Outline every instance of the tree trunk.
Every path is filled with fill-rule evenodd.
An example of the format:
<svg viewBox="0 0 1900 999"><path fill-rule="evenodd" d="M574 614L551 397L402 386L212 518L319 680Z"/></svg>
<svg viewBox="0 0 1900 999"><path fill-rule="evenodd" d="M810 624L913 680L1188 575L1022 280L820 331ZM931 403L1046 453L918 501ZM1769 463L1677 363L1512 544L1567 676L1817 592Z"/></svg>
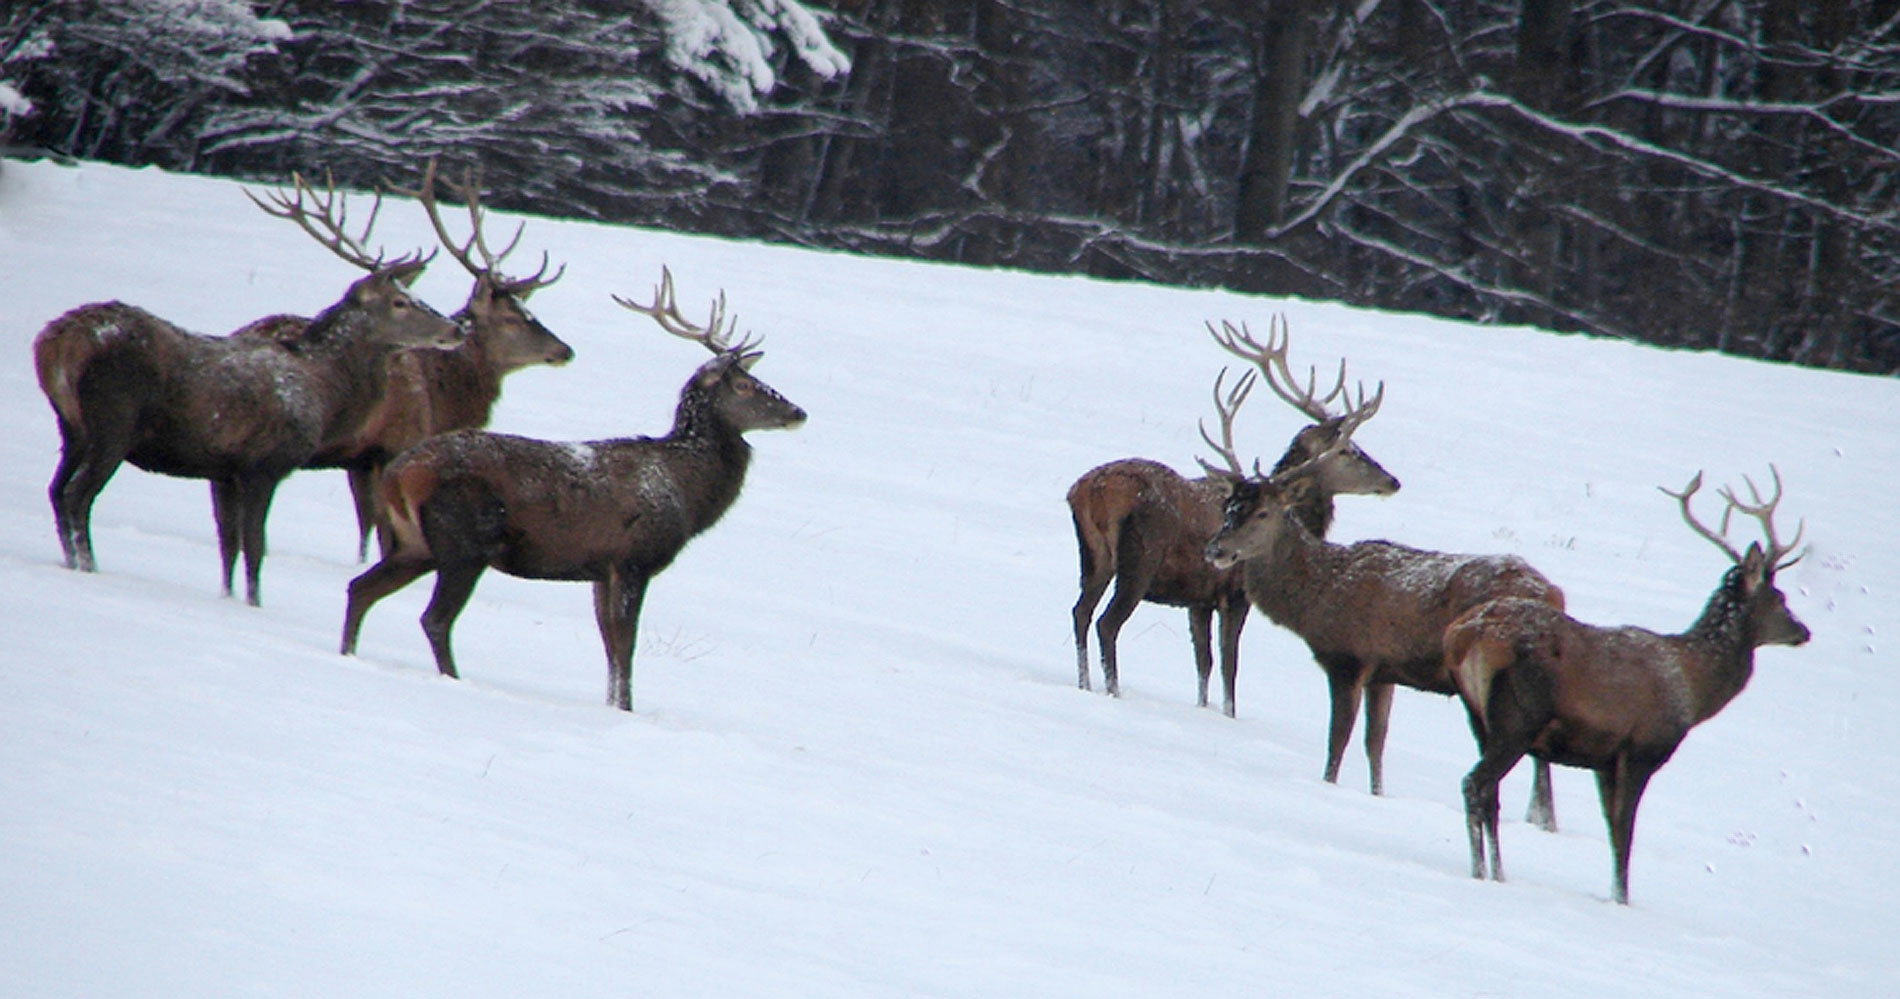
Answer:
<svg viewBox="0 0 1900 999"><path fill-rule="evenodd" d="M1240 176L1234 236L1238 243L1259 243L1286 219L1290 183L1296 159L1300 103L1304 90L1309 30L1307 12L1311 0L1275 0L1269 6L1256 51L1252 124Z"/></svg>

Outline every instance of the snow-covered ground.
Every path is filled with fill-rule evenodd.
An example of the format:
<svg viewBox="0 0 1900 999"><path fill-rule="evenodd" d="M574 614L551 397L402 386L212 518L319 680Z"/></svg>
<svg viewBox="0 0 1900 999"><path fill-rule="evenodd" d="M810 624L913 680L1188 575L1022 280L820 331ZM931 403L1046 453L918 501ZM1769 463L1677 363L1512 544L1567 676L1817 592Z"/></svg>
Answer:
<svg viewBox="0 0 1900 999"><path fill-rule="evenodd" d="M579 357L512 377L493 426L563 440L664 431L680 384L704 354L611 304L609 293L644 296L667 263L690 315L722 287L745 325L768 336L759 374L813 414L801 431L760 435L745 495L653 585L643 617L631 716L604 707L605 672L587 587L486 576L456 632L463 682L438 678L417 624L427 580L376 606L356 659L335 654L355 534L340 473L293 476L273 509L261 610L220 598L207 487L123 468L94 514L98 575L62 569L45 493L59 443L28 358L34 332L72 305L118 297L197 330L221 333L266 313L323 308L353 275L309 239L254 209L233 183L108 167L7 163L0 178L0 488L0 993L11 996L1537 996L1890 996L1899 981L1900 775L1899 515L1900 382L1296 301L865 259L622 228L530 220L522 256L547 248L569 273L532 303ZM1609 903L1610 857L1589 774L1558 770L1559 835L1507 820L1505 885L1469 879L1458 782L1476 756L1457 704L1413 691L1397 695L1383 799L1370 797L1356 746L1338 787L1323 784L1324 680L1299 642L1256 615L1244 636L1238 721L1196 707L1184 613L1144 607L1122 635L1123 700L1076 690L1069 626L1077 563L1063 492L1089 466L1133 454L1192 469L1214 374L1229 359L1204 334L1205 319L1266 322L1285 311L1296 360L1387 382L1386 404L1358 439L1405 483L1393 498L1341 500L1335 536L1524 556L1564 587L1577 617L1675 631L1693 620L1727 563L1654 487L1782 470L1785 525L1805 517L1812 552L1780 579L1815 641L1761 652L1751 688L1688 739L1643 800L1629 909ZM1263 392L1239 418L1242 451L1275 458L1301 420ZM397 250L425 241L421 211L393 202L378 234ZM445 312L461 305L467 278L445 259L419 286ZM1522 815L1528 767L1506 782L1506 817Z"/></svg>

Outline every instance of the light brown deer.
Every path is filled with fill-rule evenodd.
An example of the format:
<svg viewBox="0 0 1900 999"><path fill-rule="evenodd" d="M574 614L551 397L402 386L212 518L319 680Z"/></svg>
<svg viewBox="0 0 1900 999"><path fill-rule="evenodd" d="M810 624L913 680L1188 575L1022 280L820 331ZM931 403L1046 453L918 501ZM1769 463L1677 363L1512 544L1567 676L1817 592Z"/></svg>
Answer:
<svg viewBox="0 0 1900 999"><path fill-rule="evenodd" d="M1087 642L1089 620L1111 580L1116 591L1095 624L1106 693L1119 697L1116 643L1121 627L1141 601L1187 608L1198 679L1198 705L1206 708L1212 668L1212 624L1218 614L1224 715L1235 717L1238 642L1249 609L1238 568L1217 569L1205 559L1204 548L1218 528L1231 478L1245 474L1233 444L1232 420L1254 385L1255 372L1248 372L1231 392L1223 392L1225 370L1213 393L1222 433L1218 443L1202 428L1203 437L1227 463L1229 471L1188 479L1159 462L1136 458L1108 462L1087 472L1072 485L1067 496L1080 552L1081 593L1072 611L1080 689L1091 690ZM1319 486L1297 513L1315 534L1323 537L1333 519L1333 496L1343 493L1391 495L1401 484L1350 439L1351 410L1336 415L1326 408L1344 392L1345 362L1333 390L1321 397L1312 375L1302 390L1287 368L1286 355L1291 340L1278 317L1264 347L1230 323L1207 329L1222 346L1256 365L1278 397L1315 422L1299 430L1274 468L1278 471L1302 465ZM1326 451L1327 461L1307 464Z"/></svg>
<svg viewBox="0 0 1900 999"><path fill-rule="evenodd" d="M1690 501L1703 482L1699 472L1676 497L1687 526L1719 547L1732 562L1698 619L1683 633L1667 636L1636 627L1605 628L1585 624L1546 604L1512 598L1476 606L1449 627L1446 637L1446 663L1471 719L1482 757L1463 782L1473 878L1484 878L1487 839L1492 878L1504 880L1498 842L1497 782L1527 752L1540 761L1595 770L1614 859L1614 899L1628 904L1628 868L1637 808L1650 777L1670 758L1691 728L1716 714L1743 689L1752 675L1754 650L1763 645L1802 645L1811 633L1790 611L1774 575L1795 562L1800 533L1788 544L1779 543L1772 519L1783 490L1776 470L1774 496L1768 500L1747 480L1753 503L1742 503L1729 487L1719 491L1726 504L1720 534L1695 519ZM1744 554L1725 540L1731 513L1755 517L1764 530L1767 547L1753 542Z"/></svg>
<svg viewBox="0 0 1900 999"><path fill-rule="evenodd" d="M418 254L388 261L362 247L375 221L374 209L360 236L347 231L344 206L332 190L326 199L294 176L294 194L274 193L265 210L294 222L342 259L368 272L309 324L291 349L260 338L204 336L188 332L139 308L117 302L81 306L54 320L35 338L34 355L39 382L57 414L63 455L48 491L67 566L95 571L89 519L94 500L123 461L150 472L210 480L223 572L223 593L231 596L236 557L245 556L247 601L258 606L267 513L278 483L324 448L356 431L381 391L383 362L395 350L413 345L450 346L459 341L459 329L406 290L428 262Z"/></svg>
<svg viewBox="0 0 1900 999"><path fill-rule="evenodd" d="M608 661L607 703L631 711L631 663L642 602L650 579L668 566L688 541L717 522L739 495L749 462L748 431L798 427L807 414L748 372L761 356L755 341L732 342L721 295L707 324L697 327L679 314L669 273L664 273L652 305L615 298L622 306L653 318L665 331L701 344L715 354L684 384L670 434L567 444L467 429L432 438L403 453L383 474L383 505L392 540L390 553L350 583L341 652L352 655L365 614L375 602L429 572L436 572L435 592L420 621L442 675L458 676L450 644L451 628L486 568L529 579L592 581L599 626Z"/></svg>
<svg viewBox="0 0 1900 999"><path fill-rule="evenodd" d="M1534 568L1515 556L1444 554L1377 540L1340 545L1315 537L1294 513L1316 486L1309 480L1284 474L1237 479L1227 504L1223 525L1205 549L1208 558L1222 568L1242 563L1247 595L1259 610L1306 642L1328 679L1331 707L1325 781L1335 782L1363 695L1367 714L1365 742L1372 794L1382 794L1382 756L1395 684L1449 696L1455 690L1444 664L1443 638L1446 625L1470 607L1500 597L1519 596L1562 608L1562 592ZM1547 768L1540 768L1533 791L1532 820L1554 828ZM1376 411L1382 398L1381 393L1360 404L1361 423Z"/></svg>
<svg viewBox="0 0 1900 999"><path fill-rule="evenodd" d="M475 280L466 304L450 318L467 332L459 346L442 350L418 349L395 353L386 361L385 386L377 405L354 434L316 454L308 467L346 469L359 529L358 560L365 560L379 507L375 490L380 474L394 456L430 436L462 428L485 426L500 395L503 377L532 365L564 366L575 352L528 311L524 304L532 293L557 282L565 267L547 277L548 259L545 252L539 270L524 278L509 278L499 268L519 243L525 222L499 252L491 251L483 234L486 217L477 183L466 175L462 184L444 183L468 211L470 234L466 240L454 240L442 218L435 192L437 162L430 160L418 189L394 191L414 198L423 206L442 246ZM293 316L275 316L257 321L234 334L267 337L289 345L301 336L304 322Z"/></svg>

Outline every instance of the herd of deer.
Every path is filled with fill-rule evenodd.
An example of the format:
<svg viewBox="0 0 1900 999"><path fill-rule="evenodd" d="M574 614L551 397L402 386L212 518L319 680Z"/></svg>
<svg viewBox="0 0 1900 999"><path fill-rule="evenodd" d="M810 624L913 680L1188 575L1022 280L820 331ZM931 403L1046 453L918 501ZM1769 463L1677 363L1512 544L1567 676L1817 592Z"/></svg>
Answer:
<svg viewBox="0 0 1900 999"><path fill-rule="evenodd" d="M375 602L429 572L437 583L421 622L441 674L456 676L449 631L487 567L525 578L591 582L609 666L608 701L630 711L630 672L638 617L647 583L729 508L740 490L751 455L745 432L801 425L807 414L749 372L761 355L752 339L733 340L722 297L703 326L682 317L666 271L651 304L615 300L713 353L682 387L672 430L663 437L555 443L483 431L504 375L532 364L565 364L574 353L522 304L533 291L552 284L546 256L530 278L507 278L499 268L522 234L494 253L486 242L477 184L448 185L468 208L471 235L458 243L441 217L433 162L414 191L444 249L476 279L465 308L446 318L407 292L430 259L418 253L389 260L365 248L381 205L380 193L360 232L351 231L344 198L294 177L292 191L252 199L271 215L290 220L345 261L367 272L317 317L270 316L223 337L192 334L146 311L117 302L83 305L50 322L34 340L35 371L56 415L63 451L49 491L67 567L95 571L89 519L95 498L124 461L149 472L209 480L227 597L240 551L245 559L247 601L258 606L267 512L278 484L298 468L348 468L359 520L361 558L373 529L381 541L382 559L350 583L341 651L352 654L364 616Z"/></svg>
<svg viewBox="0 0 1900 999"><path fill-rule="evenodd" d="M1238 642L1250 605L1304 640L1329 681L1331 716L1324 780L1335 783L1363 695L1367 717L1365 744L1372 794L1382 792L1382 756L1395 684L1461 699L1481 756L1463 783L1473 877L1503 880L1497 835L1499 780L1527 754L1536 762L1529 822L1555 831L1549 769L1552 763L1594 770L1614 856L1613 898L1627 905L1629 856L1637 806L1649 779L1672 755L1690 728L1719 712L1748 683L1757 646L1803 644L1810 636L1775 585L1775 574L1798 559L1799 538L1781 543L1772 518L1783 493L1778 470L1768 498L1748 479L1749 502L1725 487L1720 532L1703 525L1690 508L1702 475L1673 495L1689 528L1721 549L1732 563L1697 621L1679 635L1587 625L1565 614L1563 592L1529 564L1513 556L1443 554L1379 540L1341 545L1325 540L1337 494L1391 495L1401 484L1351 439L1383 402L1384 388L1348 396L1344 361L1330 390L1320 394L1316 369L1301 383L1288 367L1289 336L1278 322L1263 345L1244 327L1208 324L1217 344L1254 367L1228 391L1224 369L1213 387L1220 439L1201 431L1222 464L1201 463L1208 474L1191 480L1145 458L1114 461L1084 473L1067 494L1080 552L1080 596L1072 611L1079 687L1090 690L1088 624L1111 580L1116 590L1095 625L1106 691L1119 694L1115 644L1121 626L1141 601L1187 608L1199 682L1199 705L1208 706L1213 619L1219 614L1224 713L1234 716ZM1233 444L1233 420L1259 378L1312 423L1299 431L1271 472L1244 469ZM1736 512L1757 520L1765 539L1739 552L1725 537Z"/></svg>
<svg viewBox="0 0 1900 999"><path fill-rule="evenodd" d="M564 365L574 353L522 304L564 272L509 278L499 269L523 232L496 253L488 246L477 184L443 182L468 210L470 235L458 242L443 219L433 162L410 195L425 211L442 248L475 279L466 306L446 318L407 291L435 254L387 258L366 248L382 199L353 234L343 197L294 177L292 190L252 199L267 213L290 221L365 275L317 317L268 316L223 337L198 335L118 301L81 306L50 322L33 341L37 376L55 412L63 449L49 492L67 567L94 572L90 508L121 462L159 474L209 480L227 597L242 553L248 603L259 605L266 516L277 485L298 468L348 469L359 527L359 559L377 535L381 559L350 582L340 651L353 654L365 614L379 600L432 571L436 587L420 621L440 673L456 677L450 630L487 568L524 578L591 582L608 666L608 703L627 711L638 616L649 581L735 502L750 460L747 431L798 427L807 414L752 375L758 341L734 337L722 294L703 325L682 317L666 270L649 305L614 296L615 302L714 354L683 385L672 429L664 436L561 443L483 431L505 375L532 364ZM1324 779L1334 783L1363 698L1372 793L1382 793L1382 754L1395 685L1460 697L1479 745L1480 760L1463 782L1473 877L1502 878L1497 839L1499 780L1527 753L1537 765L1529 820L1554 830L1549 764L1595 770L1615 860L1614 898L1625 903L1634 814L1645 785L1694 725L1714 715L1747 684L1756 646L1804 643L1809 636L1773 582L1800 542L1780 543L1772 520L1782 489L1744 501L1727 488L1720 532L1707 528L1690 510L1700 474L1675 496L1685 522L1733 561L1697 623L1679 635L1585 625L1565 614L1563 592L1518 557L1440 554L1383 541L1326 542L1337 494L1392 495L1401 484L1351 438L1379 410L1385 391L1346 393L1346 366L1324 394L1313 370L1302 384L1288 366L1289 335L1278 322L1262 345L1243 325L1210 329L1222 349L1254 366L1229 390L1224 370L1213 387L1220 439L1201 431L1222 464L1191 480L1144 458L1111 462L1085 473L1067 494L1080 550L1082 594L1072 610L1079 686L1090 689L1087 627L1111 581L1115 592L1095 625L1106 692L1117 696L1116 635L1141 601L1188 608L1202 707L1207 705L1218 613L1224 714L1234 716L1239 636L1251 605L1305 640L1328 679L1332 709ZM1271 471L1244 469L1233 442L1233 419L1260 378L1308 420ZM1736 512L1758 520L1766 539L1739 553L1725 538Z"/></svg>

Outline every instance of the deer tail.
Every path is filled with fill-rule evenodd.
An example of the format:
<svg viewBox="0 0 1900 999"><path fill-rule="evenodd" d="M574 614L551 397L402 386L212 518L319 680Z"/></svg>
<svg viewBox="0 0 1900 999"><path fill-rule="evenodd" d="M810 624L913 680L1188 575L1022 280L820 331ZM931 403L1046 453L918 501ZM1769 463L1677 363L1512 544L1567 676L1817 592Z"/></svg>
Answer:
<svg viewBox="0 0 1900 999"><path fill-rule="evenodd" d="M33 345L35 369L40 386L61 420L75 428L84 427L77 385L80 376L103 347L100 338L66 322L57 321L44 329L36 338Z"/></svg>
<svg viewBox="0 0 1900 999"><path fill-rule="evenodd" d="M1460 696L1479 725L1487 725L1488 704L1494 680L1500 673L1514 665L1517 659L1515 645L1510 639L1496 635L1483 626L1484 622L1468 616L1450 626L1446 639L1446 665Z"/></svg>
<svg viewBox="0 0 1900 999"><path fill-rule="evenodd" d="M439 482L435 471L424 463L406 464L399 463L385 470L381 484L383 513L393 540L392 550L426 551L428 546L421 527L421 508Z"/></svg>

